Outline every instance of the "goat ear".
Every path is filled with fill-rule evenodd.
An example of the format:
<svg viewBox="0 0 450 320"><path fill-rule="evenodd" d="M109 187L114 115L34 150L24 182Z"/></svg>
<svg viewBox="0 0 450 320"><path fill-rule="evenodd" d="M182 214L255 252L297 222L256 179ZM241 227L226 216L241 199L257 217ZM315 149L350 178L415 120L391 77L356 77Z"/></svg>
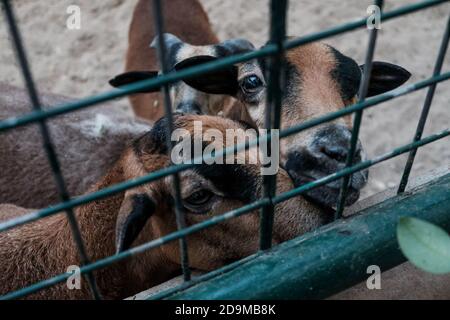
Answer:
<svg viewBox="0 0 450 320"><path fill-rule="evenodd" d="M109 84L114 87L118 87L119 88L125 85L126 85L140 81L145 80L159 76L157 71L130 71L132 72L128 72L121 74L118 75L109 81ZM154 88L153 89L143 90L137 92L146 93L158 91L159 91L159 88Z"/></svg>
<svg viewBox="0 0 450 320"><path fill-rule="evenodd" d="M140 193L129 189L125 194L123 201L118 214L116 225L116 252L118 253L128 249L142 230L147 221L155 211L156 205L146 193Z"/></svg>
<svg viewBox="0 0 450 320"><path fill-rule="evenodd" d="M367 94L367 97L378 95L394 89L405 83L410 77L412 74L405 69L397 65L385 62L374 61L372 65L372 69L370 77L369 86ZM361 65L360 68L364 73L364 65Z"/></svg>
<svg viewBox="0 0 450 320"><path fill-rule="evenodd" d="M236 66L229 66L225 68L189 78L183 80L185 83L197 90L211 94L222 94L234 96L238 93L238 70ZM178 71L190 67L217 60L218 58L211 56L197 56L188 58L178 63L174 66L175 70Z"/></svg>

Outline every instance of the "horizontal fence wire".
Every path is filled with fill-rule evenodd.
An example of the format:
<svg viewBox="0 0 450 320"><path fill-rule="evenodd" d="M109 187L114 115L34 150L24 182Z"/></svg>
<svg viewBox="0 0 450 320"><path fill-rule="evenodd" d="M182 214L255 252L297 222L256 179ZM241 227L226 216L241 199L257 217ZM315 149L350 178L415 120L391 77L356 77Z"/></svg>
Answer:
<svg viewBox="0 0 450 320"><path fill-rule="evenodd" d="M11 118L0 121L0 132L84 108L145 89L166 87L171 83L210 72L237 63L261 57L274 56L274 61L280 62L284 51L308 43L365 26L366 22L365 18L296 39L279 43L284 34L271 35L272 42L260 49L250 53L224 58L217 61L175 72L164 73L164 59L160 60L164 74L153 79L126 86L122 89L90 97L45 110L36 110L23 116ZM422 138L416 139L411 143L397 148L392 151L355 165L351 164L338 172L277 195L273 195L269 192L262 198L252 203L197 224L179 229L172 233L144 244L82 266L80 272L85 274L169 242L182 239L191 234L257 209L272 206L308 191L370 167L378 163L408 152L435 141L450 136L450 130ZM197 160L204 160L209 157L201 157L189 163L173 166L156 171L139 178L123 182L95 192L65 201L50 207L0 223L0 232L70 209L88 202L98 200L129 189L193 167ZM434 86L438 83L450 79L450 72L442 74L440 72L427 79L369 99L362 99L355 104L343 109L280 131L280 139L328 121L353 113L357 113L378 104L426 87ZM66 280L71 274L64 273L4 295L0 299L12 299L24 296ZM381 20L385 21L409 13L447 2L448 1L423 1L381 14ZM244 144L222 150L210 158L217 158L229 153L246 149L264 141L270 141L272 135L265 135ZM268 122L271 127L279 126L278 109ZM269 221L268 228L261 227L261 243L268 240L262 239L272 232ZM166 90L165 101L166 114L170 116L171 105ZM160 13L160 0L154 0L156 12ZM157 22L158 35L162 35L162 24ZM159 54L164 57L164 45L160 43ZM277 73L276 67L272 69L273 75ZM275 89L274 95L281 92ZM276 96L273 102L277 105ZM283 2L278 8L283 8ZM189 281L184 286L191 285ZM187 263L187 257L183 263Z"/></svg>
<svg viewBox="0 0 450 320"><path fill-rule="evenodd" d="M377 33L378 29L374 26L369 32L369 39L363 71L363 75L358 92L358 96L359 102L363 102L366 98L369 86L370 77L372 70L373 57L374 55L377 37ZM345 167L349 167L353 164L356 148L359 138L359 133L363 115L363 110L355 112L352 131L350 146L346 159ZM345 205L348 189L352 182L352 175L343 178L339 193L336 211L335 212L335 220L341 218ZM383 0L376 0L373 4L382 10L384 2Z"/></svg>
<svg viewBox="0 0 450 320"><path fill-rule="evenodd" d="M3 6L8 23L10 27L10 31L17 56L29 95L33 109L38 112L42 110L39 97L31 72L19 29L15 21L14 13L9 0L2 0ZM45 119L38 121L40 131L43 141L43 145L56 185L61 202L68 201L70 198L65 183L60 167L59 161L56 154L47 124ZM79 255L81 265L85 265L90 263L76 218L72 208L66 208L66 215ZM88 272L86 276L91 293L96 300L101 299L95 279L92 273Z"/></svg>
<svg viewBox="0 0 450 320"><path fill-rule="evenodd" d="M396 148L392 151L378 156L372 159L361 162L351 167L343 169L335 173L280 194L271 199L265 198L260 199L252 203L228 212L221 215L215 216L210 219L164 236L106 258L98 260L88 265L84 266L79 270L81 274L102 268L121 260L131 257L148 250L157 247L218 224L219 223L235 218L260 208L272 201L275 205L300 195L309 190L319 187L353 173L366 169L379 163L400 155L411 150L428 144L443 138L450 136L450 130L445 130L437 134L431 135L418 141ZM18 290L0 297L0 300L15 299L32 293L64 281L71 275L65 273L59 275Z"/></svg>
<svg viewBox="0 0 450 320"><path fill-rule="evenodd" d="M422 136L432 102L434 95L436 90L437 84L432 84L428 89L427 93L422 110L416 130L413 141L418 141ZM442 67L444 62L446 53L448 48L450 36L450 12L449 15L446 26L433 72L433 77L441 74ZM417 152L417 148L411 150L408 156L398 189L398 194L405 192L409 177L415 158Z"/></svg>
<svg viewBox="0 0 450 320"><path fill-rule="evenodd" d="M164 76L168 71L167 51L163 34L164 27L163 24L163 14L160 0L152 0L153 17L155 22L155 28L158 39L157 51L158 49L158 58L161 69L161 74ZM179 230L186 227L185 212L181 198L181 184L178 172L174 172L171 177L171 182L174 188L175 194L174 200L177 229ZM163 91L165 115L167 121L166 128L166 142L168 150L167 154L171 154L174 142L171 140L173 129L172 105L169 90L169 86L167 84L163 86ZM189 263L187 241L185 237L179 238L180 258L184 281L189 281L191 277Z"/></svg>

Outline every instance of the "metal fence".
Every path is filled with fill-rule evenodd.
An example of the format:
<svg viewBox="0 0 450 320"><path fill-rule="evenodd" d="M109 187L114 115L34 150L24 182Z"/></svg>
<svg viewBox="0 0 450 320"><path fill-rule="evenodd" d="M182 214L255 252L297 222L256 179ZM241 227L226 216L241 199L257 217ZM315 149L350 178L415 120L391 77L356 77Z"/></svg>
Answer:
<svg viewBox="0 0 450 320"><path fill-rule="evenodd" d="M409 154L397 193L404 193L413 163L418 148L450 135L450 129L422 138L423 131L431 105L437 84L450 78L450 72L441 73L450 35L450 16L449 16L435 64L433 73L429 78L368 99L366 97L373 56L377 38L377 28L370 30L365 61L364 75L360 85L357 103L335 112L296 125L280 131L280 139L320 124L354 113L354 120L350 151L346 160L346 167L336 173L275 196L275 176L265 176L263 196L257 201L200 223L187 227L180 201L179 172L194 166L195 160L190 163L167 167L136 179L123 182L92 193L73 198L68 194L48 129L46 119L85 108L90 106L137 92L143 89L161 88L164 96L165 115L169 121L166 129L170 134L173 126L168 85L174 82L193 77L234 64L265 56L268 60L268 90L267 106L272 112L266 112L265 127L269 129L267 134L245 144L223 150L217 156L255 146L259 141L271 139L270 129L280 129L281 95L281 82L285 51L299 46L366 26L366 17L312 34L289 40L285 39L287 0L271 0L271 19L269 43L261 49L251 52L228 57L176 72L168 70L167 65L163 37L159 37L159 57L162 75L152 79L125 86L120 90L108 92L43 110L32 76L19 30L14 17L13 9L9 0L2 0L4 12L33 108L30 113L0 121L0 134L5 131L32 123L38 123L43 137L45 150L59 191L61 203L0 223L0 233L54 214L65 212L69 221L82 264L81 273L85 275L95 300L102 298L92 273L95 270L175 240L179 241L182 266L185 283L182 287L188 287L200 281L206 281L208 277L191 278L187 248L186 236L225 221L245 214L253 210L260 209L260 247L262 251L271 247L272 229L275 205L286 200L333 181L343 178L335 218L341 218L351 174L405 153ZM175 190L175 200L177 231L109 257L91 263L87 255L74 213L72 208L171 175ZM384 102L424 88L429 88L427 94L412 142L369 160L353 165L353 160L364 110ZM448 2L448 0L427 0L404 6L394 10L380 13L382 22L401 16ZM71 274L64 273L2 296L1 299L12 299L19 298L66 280ZM156 30L160 36L164 29L161 12L161 0L152 0ZM376 0L374 4L383 7L383 0ZM167 141L169 150L172 146L171 141ZM233 268L234 264L224 268Z"/></svg>

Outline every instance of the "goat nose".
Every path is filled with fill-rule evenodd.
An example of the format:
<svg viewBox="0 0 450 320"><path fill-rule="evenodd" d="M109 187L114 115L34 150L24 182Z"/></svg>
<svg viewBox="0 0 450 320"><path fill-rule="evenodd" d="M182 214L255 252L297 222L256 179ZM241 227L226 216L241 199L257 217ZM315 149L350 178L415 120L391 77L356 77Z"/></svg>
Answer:
<svg viewBox="0 0 450 320"><path fill-rule="evenodd" d="M347 128L343 126L337 125L333 125L323 129L322 132L318 132L317 138L315 142L315 148L318 153L328 158L336 161L340 163L345 162L348 156L350 150L351 140L351 131ZM358 141L355 147L354 156L354 160L359 161L361 160L361 155L362 147L359 141Z"/></svg>
<svg viewBox="0 0 450 320"><path fill-rule="evenodd" d="M318 179L334 174L344 168L351 144L352 136L351 132L346 126L338 124L332 124L321 127L308 139L309 143L300 147L293 148L287 155L287 160L284 167L297 187ZM316 203L330 207L334 206L338 202L341 184L341 180L335 180L315 189L312 189L305 192L306 197ZM361 188L367 183L367 171L365 172L357 172L352 175L349 191L349 197L347 197L346 205L352 204L358 199ZM356 146L353 160L353 164L360 163L364 155L362 144L358 141Z"/></svg>
<svg viewBox="0 0 450 320"><path fill-rule="evenodd" d="M330 158L335 160L339 162L344 162L346 159L348 155L348 149L344 147L340 146L326 145L321 148L321 152Z"/></svg>
<svg viewBox="0 0 450 320"><path fill-rule="evenodd" d="M195 102L191 102L193 101L189 102L182 102L177 106L176 111L188 114L202 114L201 107Z"/></svg>

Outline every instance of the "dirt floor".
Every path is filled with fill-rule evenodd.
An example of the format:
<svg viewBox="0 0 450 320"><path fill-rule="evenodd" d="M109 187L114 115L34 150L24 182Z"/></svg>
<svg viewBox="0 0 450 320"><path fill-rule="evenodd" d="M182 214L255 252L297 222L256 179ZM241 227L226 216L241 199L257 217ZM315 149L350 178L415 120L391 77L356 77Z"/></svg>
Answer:
<svg viewBox="0 0 450 320"><path fill-rule="evenodd" d="M43 1L27 0L15 0L14 3L35 79L40 91L56 93L79 98L109 90L108 79L123 70L128 27L136 0L47 0ZM377 60L383 60L400 64L413 74L409 84L430 77L450 8L450 2L443 5L384 23L380 32L375 56ZM369 157L375 156L411 141L425 96L426 89L370 109L364 113L361 138ZM263 44L268 37L268 0L202 0L214 27L221 39L244 37L259 45ZM373 1L359 0L299 0L290 1L288 35L300 36L365 16L367 8ZM405 161L405 156L380 164L371 170L369 186L365 189L364 196L375 193L398 183ZM450 126L450 80L438 86L425 134L438 132ZM450 166L450 138L420 149L414 168L413 177L437 166ZM22 81L8 37L3 16L0 25L0 81L23 86ZM359 62L363 62L368 36L367 30L363 29L325 40ZM80 5L81 11L81 30L70 30L66 29L67 7L72 4ZM419 0L386 1L386 11L419 1ZM450 70L450 54L447 55L444 71ZM128 101L123 99L114 103L127 108Z"/></svg>

